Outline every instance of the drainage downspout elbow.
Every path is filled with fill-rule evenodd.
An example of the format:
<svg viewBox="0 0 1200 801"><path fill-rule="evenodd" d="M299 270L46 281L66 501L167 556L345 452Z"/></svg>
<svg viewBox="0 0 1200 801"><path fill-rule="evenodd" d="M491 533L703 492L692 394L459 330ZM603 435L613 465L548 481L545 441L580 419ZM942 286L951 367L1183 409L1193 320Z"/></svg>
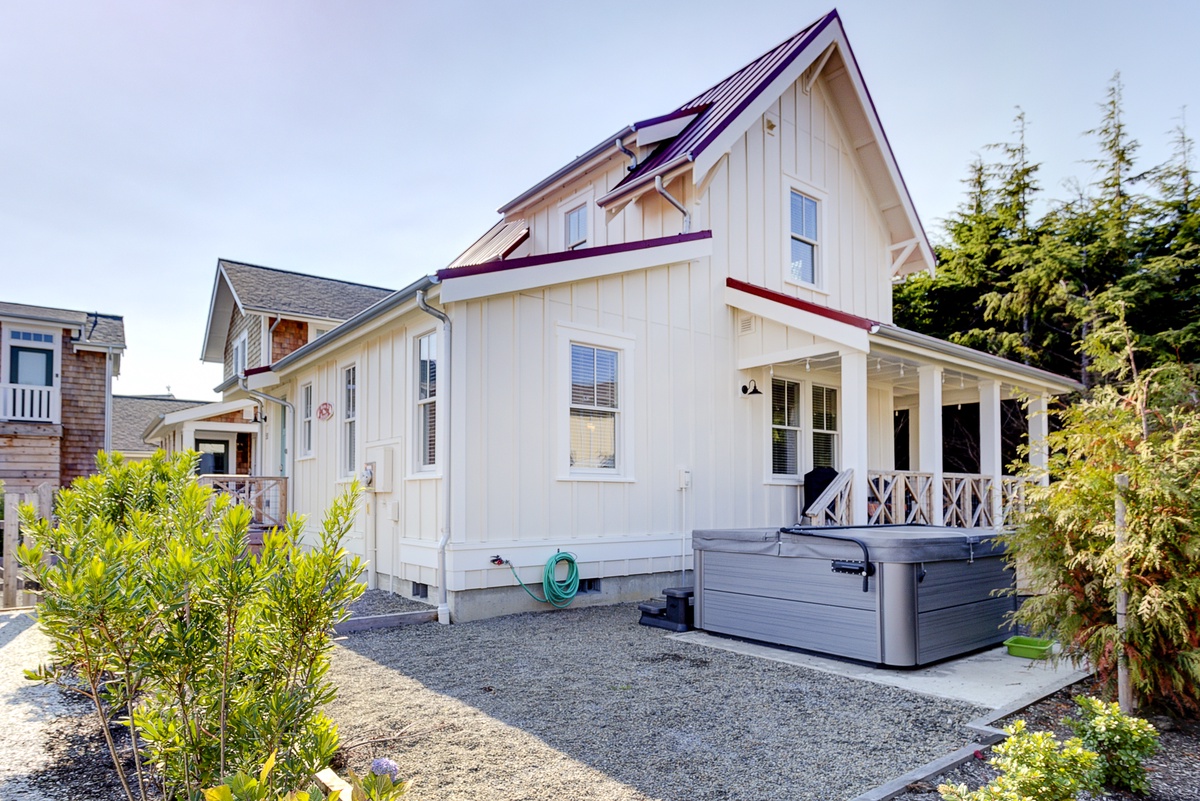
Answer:
<svg viewBox="0 0 1200 801"><path fill-rule="evenodd" d="M293 420L293 424L290 428L288 440L293 440L296 435L295 430L296 411L294 405L287 400L248 388L246 376L242 375L238 379L238 385L246 393L260 402L263 406L265 412L265 403L270 402L278 404L287 409ZM262 421L260 421L259 459L261 473L262 453L263 449L261 436L262 428ZM294 451L290 448L292 443L288 443L288 450L289 458ZM281 465L281 466L286 473L286 465Z"/></svg>
<svg viewBox="0 0 1200 801"><path fill-rule="evenodd" d="M684 216L683 225L683 233L690 233L691 215L685 206L678 200L666 191L661 175L655 175L655 188L658 193L678 210Z"/></svg>
<svg viewBox="0 0 1200 801"><path fill-rule="evenodd" d="M631 163L627 168L627 172L632 172L638 168L638 158L636 154L625 146L621 138L617 138L615 141L616 148L622 153L631 159Z"/></svg>
<svg viewBox="0 0 1200 801"><path fill-rule="evenodd" d="M442 372L442 395L445 399L445 408L438 413L445 422L442 438L444 447L439 457L442 462L443 496L443 530L437 546L438 566L439 601L437 611L439 624L445 625L451 623L448 601L446 551L451 535L451 490L450 461L452 425L450 411L451 349L452 324L449 316L428 304L424 289L417 291L416 301L419 308L443 323L444 339L444 368Z"/></svg>

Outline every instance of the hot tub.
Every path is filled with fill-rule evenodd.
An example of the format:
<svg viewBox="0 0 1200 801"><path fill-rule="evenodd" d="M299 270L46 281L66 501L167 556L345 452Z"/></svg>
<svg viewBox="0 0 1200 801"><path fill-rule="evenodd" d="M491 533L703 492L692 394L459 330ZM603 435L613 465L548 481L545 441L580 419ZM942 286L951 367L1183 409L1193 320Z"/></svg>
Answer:
<svg viewBox="0 0 1200 801"><path fill-rule="evenodd" d="M1004 616L1015 608L1015 597L995 593L1013 586L1013 573L1004 567L1002 548L991 529L962 529L920 526L875 526L867 527L800 527L781 529L700 530L693 532L696 583L695 606L696 627L707 631L809 650L885 666L906 667L922 665L999 643L1009 635Z"/></svg>

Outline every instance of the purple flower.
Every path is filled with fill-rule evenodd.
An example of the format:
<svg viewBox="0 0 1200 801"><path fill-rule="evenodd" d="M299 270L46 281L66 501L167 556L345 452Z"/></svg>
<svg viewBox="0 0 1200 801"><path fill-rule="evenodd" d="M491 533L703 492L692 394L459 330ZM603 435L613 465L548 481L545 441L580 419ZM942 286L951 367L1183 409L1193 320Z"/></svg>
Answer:
<svg viewBox="0 0 1200 801"><path fill-rule="evenodd" d="M388 775L394 782L397 778L400 771L399 765L391 759L385 758L375 758L370 765L370 773L377 775Z"/></svg>

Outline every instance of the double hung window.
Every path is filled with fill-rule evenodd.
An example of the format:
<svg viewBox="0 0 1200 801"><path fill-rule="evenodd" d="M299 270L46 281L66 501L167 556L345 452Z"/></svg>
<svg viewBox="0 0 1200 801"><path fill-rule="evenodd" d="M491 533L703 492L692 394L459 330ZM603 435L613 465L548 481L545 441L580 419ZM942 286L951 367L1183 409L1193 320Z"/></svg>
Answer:
<svg viewBox="0 0 1200 801"><path fill-rule="evenodd" d="M357 444L356 437L357 429L357 368L355 364L343 370L343 443L342 476L353 476L357 469Z"/></svg>
<svg viewBox="0 0 1200 801"><path fill-rule="evenodd" d="M571 342L570 351L570 372L571 378L569 424L570 448L570 467L576 470L616 470L618 463L618 429L620 409L618 378L618 351Z"/></svg>
<svg viewBox="0 0 1200 801"><path fill-rule="evenodd" d="M790 256L789 279L793 282L809 284L817 284L820 278L818 257L819 227L819 205L816 200L793 189L790 193Z"/></svg>
<svg viewBox="0 0 1200 801"><path fill-rule="evenodd" d="M437 465L437 332L432 332L417 339L416 346L417 371L416 382L417 388L416 403L417 413L418 445L417 464L420 469L429 469Z"/></svg>
<svg viewBox="0 0 1200 801"><path fill-rule="evenodd" d="M772 411L771 445L772 449L771 468L773 476L799 477L801 460L800 447L801 436L800 383L775 377L772 382L772 393L771 397Z"/></svg>
<svg viewBox="0 0 1200 801"><path fill-rule="evenodd" d="M815 385L812 388L812 457L813 467L837 468L837 389Z"/></svg>
<svg viewBox="0 0 1200 801"><path fill-rule="evenodd" d="M587 241L587 204L582 204L567 211L564 216L565 224L565 250L572 250L584 246Z"/></svg>
<svg viewBox="0 0 1200 801"><path fill-rule="evenodd" d="M310 382L301 387L301 456L311 455L313 451L313 386Z"/></svg>

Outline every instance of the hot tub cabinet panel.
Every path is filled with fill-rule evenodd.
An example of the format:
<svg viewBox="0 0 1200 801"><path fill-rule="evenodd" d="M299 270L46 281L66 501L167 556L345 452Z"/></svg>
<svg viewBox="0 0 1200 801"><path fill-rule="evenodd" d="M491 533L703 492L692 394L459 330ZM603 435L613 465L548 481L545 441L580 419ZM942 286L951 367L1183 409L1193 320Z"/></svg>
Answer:
<svg viewBox="0 0 1200 801"><path fill-rule="evenodd" d="M1001 552L990 531L919 527L875 527L854 529L810 529L811 533L782 533L774 529L695 531L696 625L705 630L891 666L906 667L928 663L1000 642L1006 637L1004 615L1013 609L1012 597L996 597L993 591L1011 586L1012 574L1004 568ZM859 544L823 538L820 532L857 539L869 550L871 573L865 580L861 574L832 571L835 561L840 570L854 570L865 561Z"/></svg>

